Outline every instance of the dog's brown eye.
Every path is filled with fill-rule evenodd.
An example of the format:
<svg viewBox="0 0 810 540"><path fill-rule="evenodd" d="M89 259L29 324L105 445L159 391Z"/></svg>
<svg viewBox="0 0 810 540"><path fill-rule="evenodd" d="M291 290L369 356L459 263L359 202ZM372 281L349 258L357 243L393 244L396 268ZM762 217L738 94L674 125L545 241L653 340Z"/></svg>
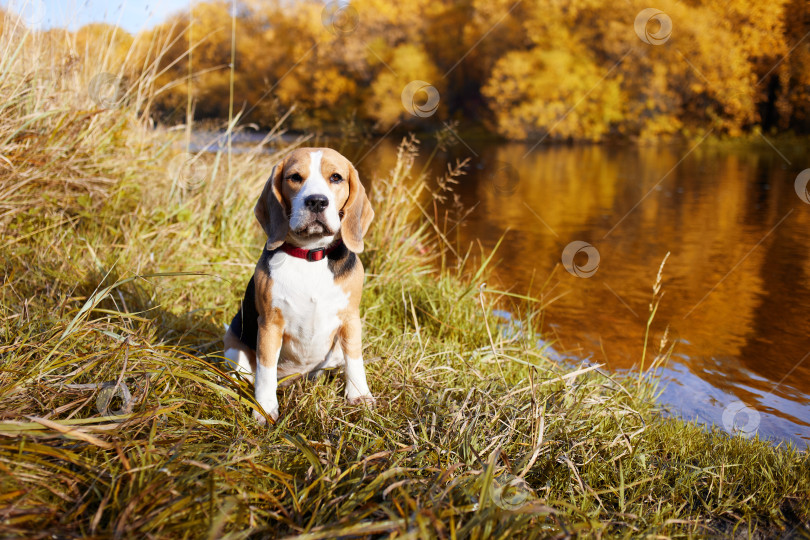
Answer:
<svg viewBox="0 0 810 540"><path fill-rule="evenodd" d="M294 182L301 182L302 180L302 178L300 174L298 173L294 173L288 176L288 178Z"/></svg>
<svg viewBox="0 0 810 540"><path fill-rule="evenodd" d="M337 173L333 173L330 177L330 181L333 183L338 183L343 181L343 177L339 174Z"/></svg>

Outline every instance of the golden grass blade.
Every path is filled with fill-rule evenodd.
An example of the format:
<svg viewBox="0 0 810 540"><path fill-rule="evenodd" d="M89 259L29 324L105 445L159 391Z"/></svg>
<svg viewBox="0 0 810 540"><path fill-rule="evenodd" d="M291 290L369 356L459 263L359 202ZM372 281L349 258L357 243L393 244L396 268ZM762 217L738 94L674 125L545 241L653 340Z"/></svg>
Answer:
<svg viewBox="0 0 810 540"><path fill-rule="evenodd" d="M63 425L59 423L42 418L35 417L29 417L32 421L59 432L65 435L69 438L79 439L104 449L111 449L115 447L113 445L79 429L72 427Z"/></svg>

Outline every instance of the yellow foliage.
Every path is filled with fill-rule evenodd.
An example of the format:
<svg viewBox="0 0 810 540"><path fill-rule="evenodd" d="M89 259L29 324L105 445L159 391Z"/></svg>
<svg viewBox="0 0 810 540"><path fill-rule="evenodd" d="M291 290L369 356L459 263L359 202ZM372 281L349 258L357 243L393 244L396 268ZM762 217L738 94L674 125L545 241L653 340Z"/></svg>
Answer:
<svg viewBox="0 0 810 540"><path fill-rule="evenodd" d="M133 37L126 31L113 25L98 23L94 23L83 26L75 34L74 54L79 57L93 59L95 63L94 67L99 70L104 70L116 72L121 69L124 64L133 42Z"/></svg>
<svg viewBox="0 0 810 540"><path fill-rule="evenodd" d="M509 138L522 139L548 136L552 139L571 138L598 140L617 122L623 118L623 94L618 79L602 80L601 66L583 55L576 55L567 50L542 50L535 48L529 51L511 51L494 66L493 73L483 91L496 115L495 119L498 131Z"/></svg>
<svg viewBox="0 0 810 540"><path fill-rule="evenodd" d="M414 80L427 82L437 90L441 101L441 94L445 88L439 71L422 48L413 44L405 44L395 48L392 52L385 68L381 70L371 86L368 101L367 115L376 121L381 128L387 130L398 122L417 122L426 118L411 114L404 106L402 97L403 89ZM413 106L423 105L428 98L424 91L414 95Z"/></svg>
<svg viewBox="0 0 810 540"><path fill-rule="evenodd" d="M530 5L524 12L525 35L534 46L527 50L509 51L498 60L483 88L497 131L510 138L534 137L549 132L549 137L598 140L611 133L648 138L677 134L687 127L737 135L762 121L758 114L763 102L774 99L760 82L786 53L785 26L790 19L783 0L763 4L754 0L708 0L688 5L672 0L662 0L655 5L671 23L672 30L661 43L646 43L637 35L632 21L648 4L614 4L598 0L583 0L562 3L554 0L541 0ZM655 34L660 28L660 22L650 21L648 29Z"/></svg>
<svg viewBox="0 0 810 540"><path fill-rule="evenodd" d="M774 127L810 131L810 39L806 39L810 5L804 0L658 0L654 6L671 25L671 33L658 43L649 43L636 33L635 20L649 6L646 0L611 2L604 0L416 0L406 3L373 0L333 3L318 1L244 0L236 4L219 0L194 3L190 12L179 14L155 28L133 36L113 26L93 23L66 37L64 30L43 32L49 47L62 49L66 67L76 58L94 55L97 70L114 72L128 64L127 81L137 81L146 70L154 74L150 105L163 119L184 121L190 102L196 118L227 118L231 110L245 113L245 120L267 126L295 105L294 128L332 127L357 117L383 132L398 124L411 129L432 129L444 119L461 119L484 123L500 135L515 139L584 140L597 141L614 136L647 139L710 130L735 136L751 130ZM434 115L414 116L402 105L402 90L413 80L426 81L441 95ZM328 9L341 11L341 28L336 29ZM654 33L662 29L657 18L645 30ZM15 21L0 12L0 26Z"/></svg>

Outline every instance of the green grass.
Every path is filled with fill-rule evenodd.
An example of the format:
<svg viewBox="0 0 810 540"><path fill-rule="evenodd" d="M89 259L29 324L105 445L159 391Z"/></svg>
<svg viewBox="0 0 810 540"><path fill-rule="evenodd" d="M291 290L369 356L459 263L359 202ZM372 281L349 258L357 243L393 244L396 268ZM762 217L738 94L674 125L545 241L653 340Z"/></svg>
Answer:
<svg viewBox="0 0 810 540"><path fill-rule="evenodd" d="M485 288L487 253L452 264L421 179L413 170L414 141L404 141L396 170L377 172L371 196L377 213L363 258L368 271L363 307L368 378L379 403L371 410L345 404L341 376L298 382L280 390L281 418L266 430L251 421L252 387L222 367L220 339L258 257L263 239L251 213L254 201L277 155L260 146L243 155L200 155L193 183L177 165L180 142L172 133L143 129L144 106L131 94L119 108L102 110L80 96L81 81L68 88L38 85L29 65L5 53L0 68L0 94L11 97L0 106L0 252L3 262L0 303L0 537L272 537L333 538L338 536L476 538L585 535L600 536L810 535L810 460L807 453L662 417L655 404L656 386L648 374L618 377L599 369L556 365L536 345L540 305ZM511 308L523 323L523 333L503 332L492 309ZM647 366L660 364L668 354L650 344ZM419 246L436 247L429 258L420 253Z"/></svg>

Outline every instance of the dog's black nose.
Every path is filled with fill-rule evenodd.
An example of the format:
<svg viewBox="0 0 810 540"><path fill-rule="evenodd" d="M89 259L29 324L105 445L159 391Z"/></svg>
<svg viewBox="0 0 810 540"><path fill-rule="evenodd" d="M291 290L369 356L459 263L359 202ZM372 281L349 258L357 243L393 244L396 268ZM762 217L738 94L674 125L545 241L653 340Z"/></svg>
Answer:
<svg viewBox="0 0 810 540"><path fill-rule="evenodd" d="M309 196L303 201L307 209L315 213L322 212L328 205L328 198L324 195L317 194Z"/></svg>

